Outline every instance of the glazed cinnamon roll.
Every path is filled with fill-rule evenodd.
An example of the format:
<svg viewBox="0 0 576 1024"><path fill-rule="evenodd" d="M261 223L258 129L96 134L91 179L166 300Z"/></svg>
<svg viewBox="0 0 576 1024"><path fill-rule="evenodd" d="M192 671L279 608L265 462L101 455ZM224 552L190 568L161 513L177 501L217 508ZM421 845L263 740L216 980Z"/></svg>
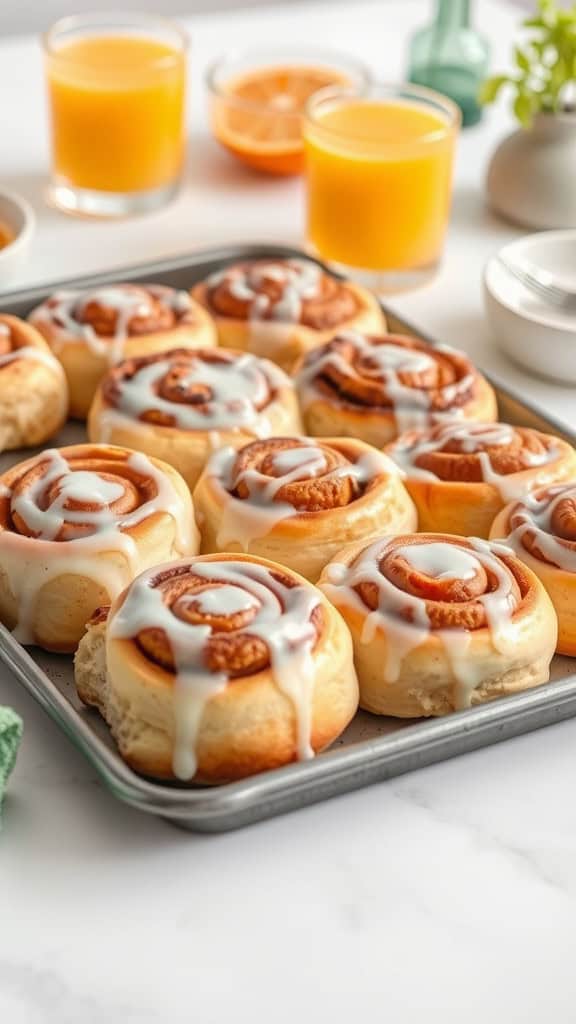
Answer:
<svg viewBox="0 0 576 1024"><path fill-rule="evenodd" d="M549 666L556 646L557 620L550 600L538 578L504 545L440 534L415 534L381 539L369 545L354 545L339 554L325 569L319 585L348 622L353 637L362 708L375 713L400 717L436 716L536 686L549 680Z"/></svg>
<svg viewBox="0 0 576 1024"><path fill-rule="evenodd" d="M213 783L239 778L312 756L336 739L355 713L358 699L350 636L342 618L317 589L296 574L273 563L243 555L213 555L153 568L139 577L112 606L107 623L98 615L81 643L76 660L76 680L80 699L99 708L109 725L123 757L136 771L152 776Z"/></svg>
<svg viewBox="0 0 576 1024"><path fill-rule="evenodd" d="M569 483L539 490L507 506L499 514L492 525L491 536L496 539L503 538L525 565L538 576L550 596L558 617L559 629L557 651L562 654L576 656L576 483Z"/></svg>
<svg viewBox="0 0 576 1024"><path fill-rule="evenodd" d="M297 400L293 386L288 377L274 364L250 355L218 349L198 350L175 349L169 352L125 361L109 371L98 390L88 419L88 431L90 440L124 445L165 460L178 469L192 489L195 484L210 452L221 445L239 446L256 437L265 437L275 433L300 433L301 429Z"/></svg>
<svg viewBox="0 0 576 1024"><path fill-rule="evenodd" d="M496 400L492 388L464 354L443 346L434 347L414 338L396 335L366 336L353 331L339 334L324 345L310 352L301 365L297 381L306 431L315 436L338 435L358 437L379 448L405 430L422 428L445 419L494 420L497 414Z"/></svg>
<svg viewBox="0 0 576 1024"><path fill-rule="evenodd" d="M270 358L284 369L290 371L298 359L310 350L344 329L382 333L386 327L383 313L377 298L359 286L333 277L314 262L303 259L258 259L230 265L193 288L192 295L205 307L215 320L221 345Z"/></svg>
<svg viewBox="0 0 576 1024"><path fill-rule="evenodd" d="M0 452L25 447L32 447L40 444L58 432L66 420L68 405L68 391L65 377L61 366L38 331L15 316L0 313Z"/></svg>
<svg viewBox="0 0 576 1024"><path fill-rule="evenodd" d="M405 484L418 508L419 530L451 533L466 536L488 537L493 520L508 501L521 498L537 488L576 477L576 453L570 445L556 437L531 429L500 423L479 423L454 421L424 430L405 433L385 448L386 452L405 474Z"/></svg>
<svg viewBox="0 0 576 1024"><path fill-rule="evenodd" d="M275 438L253 442L238 451L228 447L212 454L194 492L194 501L202 537L202 552L243 550L279 562L315 582L324 566L340 548L354 540L410 531L416 528L416 512L395 468L387 457L363 442L352 439Z"/></svg>
<svg viewBox="0 0 576 1024"><path fill-rule="evenodd" d="M0 619L23 644L37 644L51 651L74 651L94 608L114 599L138 572L150 565L197 552L198 538L189 491L181 477L169 466L135 452L107 446L81 445L50 450L15 466L0 477Z"/></svg>
<svg viewBox="0 0 576 1024"><path fill-rule="evenodd" d="M98 383L109 367L128 357L165 351L178 346L189 348L212 346L216 343L215 329L210 317L200 305L194 302L186 292L159 285L115 284L90 290L58 292L35 309L29 316L30 322L40 331L63 366L70 388L70 416L82 419L86 417Z"/></svg>

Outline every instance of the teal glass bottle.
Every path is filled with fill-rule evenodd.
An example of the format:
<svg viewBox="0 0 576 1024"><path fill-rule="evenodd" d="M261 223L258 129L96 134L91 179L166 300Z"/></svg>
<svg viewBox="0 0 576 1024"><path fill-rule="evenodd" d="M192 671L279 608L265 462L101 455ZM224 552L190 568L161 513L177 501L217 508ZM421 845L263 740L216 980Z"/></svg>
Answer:
<svg viewBox="0 0 576 1024"><path fill-rule="evenodd" d="M482 111L477 98L480 85L487 73L489 58L489 47L487 42L470 24L470 0L437 0L436 16L434 22L418 31L411 39L409 54L409 82L429 87L450 97L461 109L463 126L468 126L480 121Z"/></svg>

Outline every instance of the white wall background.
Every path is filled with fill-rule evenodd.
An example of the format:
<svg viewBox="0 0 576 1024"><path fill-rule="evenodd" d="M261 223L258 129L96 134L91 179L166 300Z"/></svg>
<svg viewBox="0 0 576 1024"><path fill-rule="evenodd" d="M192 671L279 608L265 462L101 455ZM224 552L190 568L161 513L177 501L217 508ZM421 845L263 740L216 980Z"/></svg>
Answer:
<svg viewBox="0 0 576 1024"><path fill-rule="evenodd" d="M0 36L11 34L43 31L56 19L65 15L87 11L111 9L156 11L157 13L180 15L202 11L251 6L264 6L279 2L288 2L296 5L300 0L120 0L115 4L111 2L102 3L97 0L0 0ZM524 7L532 7L535 0L512 0Z"/></svg>
<svg viewBox="0 0 576 1024"><path fill-rule="evenodd" d="M170 15L181 15L227 8L237 8L251 6L265 6L280 0L119 0L116 4L112 0L102 3L97 0L0 0L0 37L10 34L43 31L59 17L89 11L111 9L133 11L147 11ZM296 4L300 0L288 0Z"/></svg>

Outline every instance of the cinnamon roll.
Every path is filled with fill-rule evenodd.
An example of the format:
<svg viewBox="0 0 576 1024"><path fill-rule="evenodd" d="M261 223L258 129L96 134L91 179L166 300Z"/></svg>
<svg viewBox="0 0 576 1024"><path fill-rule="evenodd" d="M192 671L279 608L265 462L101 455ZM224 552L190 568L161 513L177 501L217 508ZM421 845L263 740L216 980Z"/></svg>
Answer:
<svg viewBox="0 0 576 1024"><path fill-rule="evenodd" d="M325 569L319 585L343 615L352 633L362 708L377 714L405 717L436 716L540 685L549 680L549 666L556 646L557 622L552 604L541 582L506 546L479 539L466 539L440 534L415 534L381 539L369 545L356 544L342 552Z"/></svg>
<svg viewBox="0 0 576 1024"><path fill-rule="evenodd" d="M66 420L68 405L68 391L65 377L61 366L38 331L17 317L0 313L0 452L25 447L33 447L42 443L58 432Z"/></svg>
<svg viewBox="0 0 576 1024"><path fill-rule="evenodd" d="M63 291L57 293L33 310L29 317L30 322L39 330L64 368L70 391L70 416L82 419L86 417L98 383L109 367L128 357L165 351L178 346L189 348L206 347L216 344L216 332L212 321L206 311L185 292L158 285L116 284L83 291Z"/></svg>
<svg viewBox="0 0 576 1024"><path fill-rule="evenodd" d="M98 614L80 645L76 660L76 683L81 700L96 706L109 724L123 758L137 771L151 776L209 783L231 780L307 758L331 743L342 731L356 712L358 696L350 635L341 617L317 589L289 569L255 557L227 554L189 559L150 569L136 579L112 607L107 622Z"/></svg>
<svg viewBox="0 0 576 1024"><path fill-rule="evenodd" d="M567 483L539 490L505 507L495 519L490 535L496 539L503 538L525 565L538 576L550 596L558 617L559 627L557 650L560 654L576 656L576 483Z"/></svg>
<svg viewBox="0 0 576 1024"><path fill-rule="evenodd" d="M192 289L192 295L205 307L215 320L221 345L270 358L284 369L290 371L298 359L310 350L344 329L382 333L386 327L383 311L376 297L362 287L336 278L311 261L303 259L257 259L231 265L213 275Z"/></svg>
<svg viewBox="0 0 576 1024"><path fill-rule="evenodd" d="M99 387L88 420L89 438L95 442L108 442L130 447L165 460L177 468L192 489L195 484L210 452L221 445L240 446L257 437L265 437L277 433L300 433L301 426L295 390L288 377L274 364L250 355L219 349L198 350L176 349L169 352L127 360L110 370Z"/></svg>
<svg viewBox="0 0 576 1024"><path fill-rule="evenodd" d="M276 437L252 442L238 451L228 447L212 454L194 492L194 501L202 537L201 552L243 550L279 562L315 582L324 566L340 548L354 540L410 531L416 528L416 512L394 466L385 455L358 440L332 438L320 441L309 438Z"/></svg>
<svg viewBox="0 0 576 1024"><path fill-rule="evenodd" d="M140 570L157 563L197 552L198 538L189 491L181 477L169 466L136 452L107 446L79 445L66 448L49 450L11 468L0 477L0 619L23 644L37 644L51 651L74 651L94 608L114 599Z"/></svg>
<svg viewBox="0 0 576 1024"><path fill-rule="evenodd" d="M297 384L307 433L318 436L334 435L355 436L379 448L405 430L423 428L433 423L450 418L490 421L496 418L497 408L493 389L464 354L444 346L433 347L415 338L396 335L367 336L354 332L345 332L306 355L299 370Z"/></svg>
<svg viewBox="0 0 576 1024"><path fill-rule="evenodd" d="M568 479L576 479L576 453L570 445L556 437L531 429L500 423L479 423L454 421L424 430L405 433L385 448L386 452L405 474L405 484L418 509L419 530L488 538L493 519L508 501L521 498L537 488Z"/></svg>

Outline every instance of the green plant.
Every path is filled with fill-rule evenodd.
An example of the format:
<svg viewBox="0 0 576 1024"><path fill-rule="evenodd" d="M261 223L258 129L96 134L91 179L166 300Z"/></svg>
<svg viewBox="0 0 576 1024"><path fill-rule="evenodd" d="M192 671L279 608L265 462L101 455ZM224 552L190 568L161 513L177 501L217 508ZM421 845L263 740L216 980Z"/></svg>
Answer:
<svg viewBox="0 0 576 1024"><path fill-rule="evenodd" d="M527 31L523 45L515 48L515 70L509 74L500 74L487 79L482 86L479 99L482 104L492 103L503 88L511 87L513 94L513 112L523 126L529 127L534 116L540 112L553 113L565 109L573 109L574 99L569 95L570 87L576 92L576 3L568 9L558 7L556 0L539 0L537 14L521 23Z"/></svg>

